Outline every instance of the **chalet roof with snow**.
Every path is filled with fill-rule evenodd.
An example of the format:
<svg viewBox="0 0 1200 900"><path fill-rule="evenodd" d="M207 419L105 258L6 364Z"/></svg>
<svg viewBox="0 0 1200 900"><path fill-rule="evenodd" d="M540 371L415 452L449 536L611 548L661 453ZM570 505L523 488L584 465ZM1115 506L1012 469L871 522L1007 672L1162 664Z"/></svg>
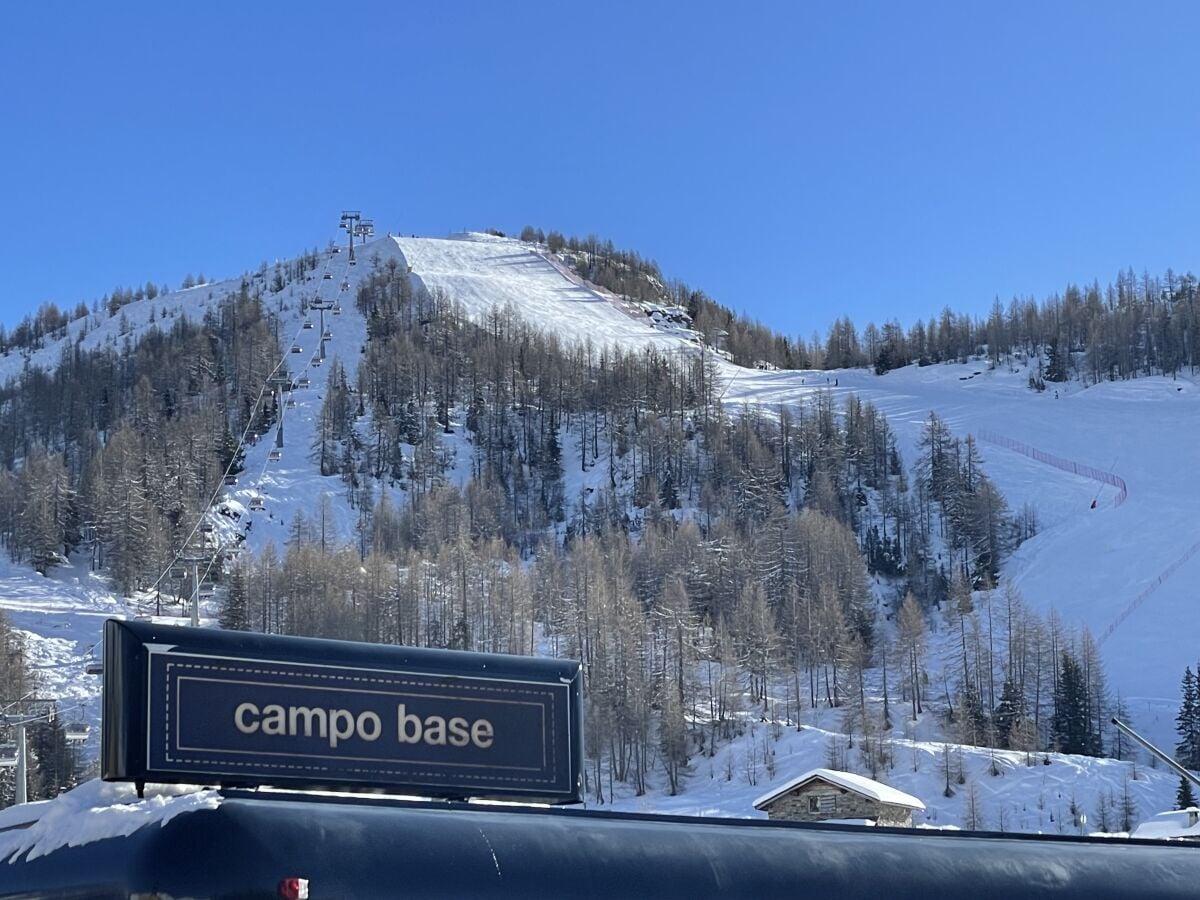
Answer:
<svg viewBox="0 0 1200 900"><path fill-rule="evenodd" d="M756 809L763 809L780 797L814 780L819 779L842 789L850 791L881 803L925 811L925 805L920 799L882 783L860 775L823 768L817 768L789 781L776 789L758 798L753 804Z"/></svg>
<svg viewBox="0 0 1200 900"><path fill-rule="evenodd" d="M1200 838L1200 808L1190 807L1183 810L1176 810L1159 813L1136 827L1130 836L1137 839L1176 839L1183 838L1195 840Z"/></svg>

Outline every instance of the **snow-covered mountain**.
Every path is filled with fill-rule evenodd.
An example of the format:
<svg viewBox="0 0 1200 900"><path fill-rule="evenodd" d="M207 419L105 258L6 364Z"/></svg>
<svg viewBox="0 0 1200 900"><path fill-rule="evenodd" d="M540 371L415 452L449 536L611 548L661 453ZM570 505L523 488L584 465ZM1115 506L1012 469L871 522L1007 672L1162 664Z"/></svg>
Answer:
<svg viewBox="0 0 1200 900"><path fill-rule="evenodd" d="M495 307L508 307L563 340L711 356L723 382L726 407L757 405L771 412L820 391L858 395L886 414L906 460L914 460L922 427L934 410L956 434L977 436L989 474L1014 508L1030 503L1037 509L1041 529L1005 564L1003 575L1039 613L1055 610L1069 628L1089 628L1100 642L1112 689L1119 690L1136 724L1153 740L1170 747L1182 668L1196 662L1199 628L1188 613L1191 582L1200 575L1200 539L1192 525L1200 498L1200 482L1189 474L1200 418L1200 396L1194 378L1146 378L1082 388L1072 383L1039 394L1028 389L1029 371L1019 365L990 369L986 362L907 367L878 377L865 370L769 371L741 368L701 346L687 327L647 314L644 308L585 283L542 247L473 232L444 239L384 236L356 249L358 265L350 266L347 252L323 253L319 268L263 300L279 318L285 366L301 384L283 418L284 444L278 460L271 459L274 434L264 435L248 448L238 484L229 485L210 519L223 542L241 541L256 554L270 541L281 546L296 511L312 512L322 494L330 494L334 526L345 541L353 540L355 516L335 479L322 478L311 457L328 367L337 359L352 382L366 338L366 321L353 304L358 286L376 264L403 266L425 290L440 290L480 322ZM85 717L98 716L95 683L82 673L104 617L136 611L76 562L45 578L6 562L0 568L0 606L29 638L31 655L58 696L79 698ZM65 335L33 352L0 358L0 381L15 376L26 366L54 367L68 346L118 347L179 314L197 320L243 285L241 277L129 303L115 316L98 313L70 324ZM720 787L722 778L695 772L687 803L631 800L637 806L744 814L744 798ZM819 766L825 745L801 733L783 745ZM1142 802L1166 808L1175 780L1165 778ZM310 307L314 298L332 305L323 315ZM250 502L260 496L264 513L250 514ZM330 334L318 365L322 327ZM466 466L466 446L450 443ZM1103 782L1113 789L1124 776Z"/></svg>

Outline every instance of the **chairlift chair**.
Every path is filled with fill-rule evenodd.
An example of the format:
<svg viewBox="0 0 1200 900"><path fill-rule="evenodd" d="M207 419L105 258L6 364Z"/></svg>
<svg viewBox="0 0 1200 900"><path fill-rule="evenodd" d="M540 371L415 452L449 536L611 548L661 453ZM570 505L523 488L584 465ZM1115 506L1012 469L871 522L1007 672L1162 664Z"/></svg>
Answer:
<svg viewBox="0 0 1200 900"><path fill-rule="evenodd" d="M83 742L87 740L90 734L90 726L85 723L70 723L65 726L64 732L67 742Z"/></svg>
<svg viewBox="0 0 1200 900"><path fill-rule="evenodd" d="M224 476L223 480L224 486L233 486L237 485L238 481L237 476L230 474Z"/></svg>
<svg viewBox="0 0 1200 900"><path fill-rule="evenodd" d="M291 353L298 354L302 353L302 349L300 345L294 344L291 348Z"/></svg>
<svg viewBox="0 0 1200 900"><path fill-rule="evenodd" d="M334 305L332 312L335 316L341 315L342 311L342 307L339 305Z"/></svg>
<svg viewBox="0 0 1200 900"><path fill-rule="evenodd" d="M311 365L314 367L319 367L321 364L321 358L318 356L314 356L311 361Z"/></svg>
<svg viewBox="0 0 1200 900"><path fill-rule="evenodd" d="M333 336L331 330L327 330L322 334L322 339L326 341L332 340Z"/></svg>
<svg viewBox="0 0 1200 900"><path fill-rule="evenodd" d="M170 573L170 577L174 580L182 580L187 577L187 571L185 567L181 566L176 566L171 568Z"/></svg>
<svg viewBox="0 0 1200 900"><path fill-rule="evenodd" d="M297 402L293 399L289 398L285 405L287 409L293 409L297 408Z"/></svg>
<svg viewBox="0 0 1200 900"><path fill-rule="evenodd" d="M310 330L314 327L312 322L306 319L301 327L306 330Z"/></svg>
<svg viewBox="0 0 1200 900"><path fill-rule="evenodd" d="M329 272L325 272L323 276L323 280L332 280L332 274Z"/></svg>
<svg viewBox="0 0 1200 900"><path fill-rule="evenodd" d="M214 526L209 522L203 522L200 527L200 532L207 534L214 532Z"/></svg>
<svg viewBox="0 0 1200 900"><path fill-rule="evenodd" d="M251 511L261 511L265 510L265 500L260 496L255 496L250 499L249 507Z"/></svg>
<svg viewBox="0 0 1200 900"><path fill-rule="evenodd" d="M280 449L274 448L269 451L268 457L268 461L272 461L272 462L281 460L282 454Z"/></svg>
<svg viewBox="0 0 1200 900"><path fill-rule="evenodd" d="M97 676L102 675L104 670L102 661L96 660L88 662L85 667L85 674L92 676Z"/></svg>
<svg viewBox="0 0 1200 900"><path fill-rule="evenodd" d="M13 767L17 765L18 752L16 743L5 743L0 745L0 767Z"/></svg>
<svg viewBox="0 0 1200 900"><path fill-rule="evenodd" d="M311 384L309 377L302 377L298 382L298 387L302 389L308 389Z"/></svg>

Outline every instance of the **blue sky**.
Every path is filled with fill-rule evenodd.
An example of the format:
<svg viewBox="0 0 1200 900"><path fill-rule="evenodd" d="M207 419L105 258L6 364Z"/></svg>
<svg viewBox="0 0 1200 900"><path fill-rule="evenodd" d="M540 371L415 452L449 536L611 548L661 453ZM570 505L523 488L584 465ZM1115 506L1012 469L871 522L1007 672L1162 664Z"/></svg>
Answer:
<svg viewBox="0 0 1200 900"><path fill-rule="evenodd" d="M48 299L65 306L147 280L177 284L189 272L224 277L329 240L343 207L362 208L383 229L438 236L462 228L539 226L610 238L658 260L663 269L782 331L807 337L847 314L858 324L932 317L945 306L984 315L995 297L1046 296L1071 281L1109 280L1119 269L1198 269L1198 81L1190 47L1200 16L1196 4L1016 3L515 4L215 3L198 4L23 4L7 9L0 39L0 168L5 174L0 221L0 321L10 325Z"/></svg>

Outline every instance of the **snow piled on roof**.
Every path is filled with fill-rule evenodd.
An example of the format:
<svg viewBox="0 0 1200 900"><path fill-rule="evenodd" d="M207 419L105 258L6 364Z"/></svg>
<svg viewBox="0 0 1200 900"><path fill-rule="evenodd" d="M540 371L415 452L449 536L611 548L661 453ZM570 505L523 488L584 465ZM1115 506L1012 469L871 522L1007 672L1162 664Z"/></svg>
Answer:
<svg viewBox="0 0 1200 900"><path fill-rule="evenodd" d="M178 815L199 810L216 809L222 801L217 791L188 785L147 785L144 799L138 800L133 784L109 784L95 778L52 800L11 807L0 812L0 861L14 862L21 858L34 859L64 847L79 846L107 838L127 836L148 825L164 825Z"/></svg>
<svg viewBox="0 0 1200 900"><path fill-rule="evenodd" d="M778 797L815 778L819 778L844 789L867 797L878 802L920 810L925 810L925 805L920 799L882 783L857 774L823 768L815 768L754 800L754 807L760 809Z"/></svg>
<svg viewBox="0 0 1200 900"><path fill-rule="evenodd" d="M1200 839L1200 809L1193 807L1183 810L1176 810L1159 813L1136 827L1129 837L1137 839L1162 839L1181 838Z"/></svg>

